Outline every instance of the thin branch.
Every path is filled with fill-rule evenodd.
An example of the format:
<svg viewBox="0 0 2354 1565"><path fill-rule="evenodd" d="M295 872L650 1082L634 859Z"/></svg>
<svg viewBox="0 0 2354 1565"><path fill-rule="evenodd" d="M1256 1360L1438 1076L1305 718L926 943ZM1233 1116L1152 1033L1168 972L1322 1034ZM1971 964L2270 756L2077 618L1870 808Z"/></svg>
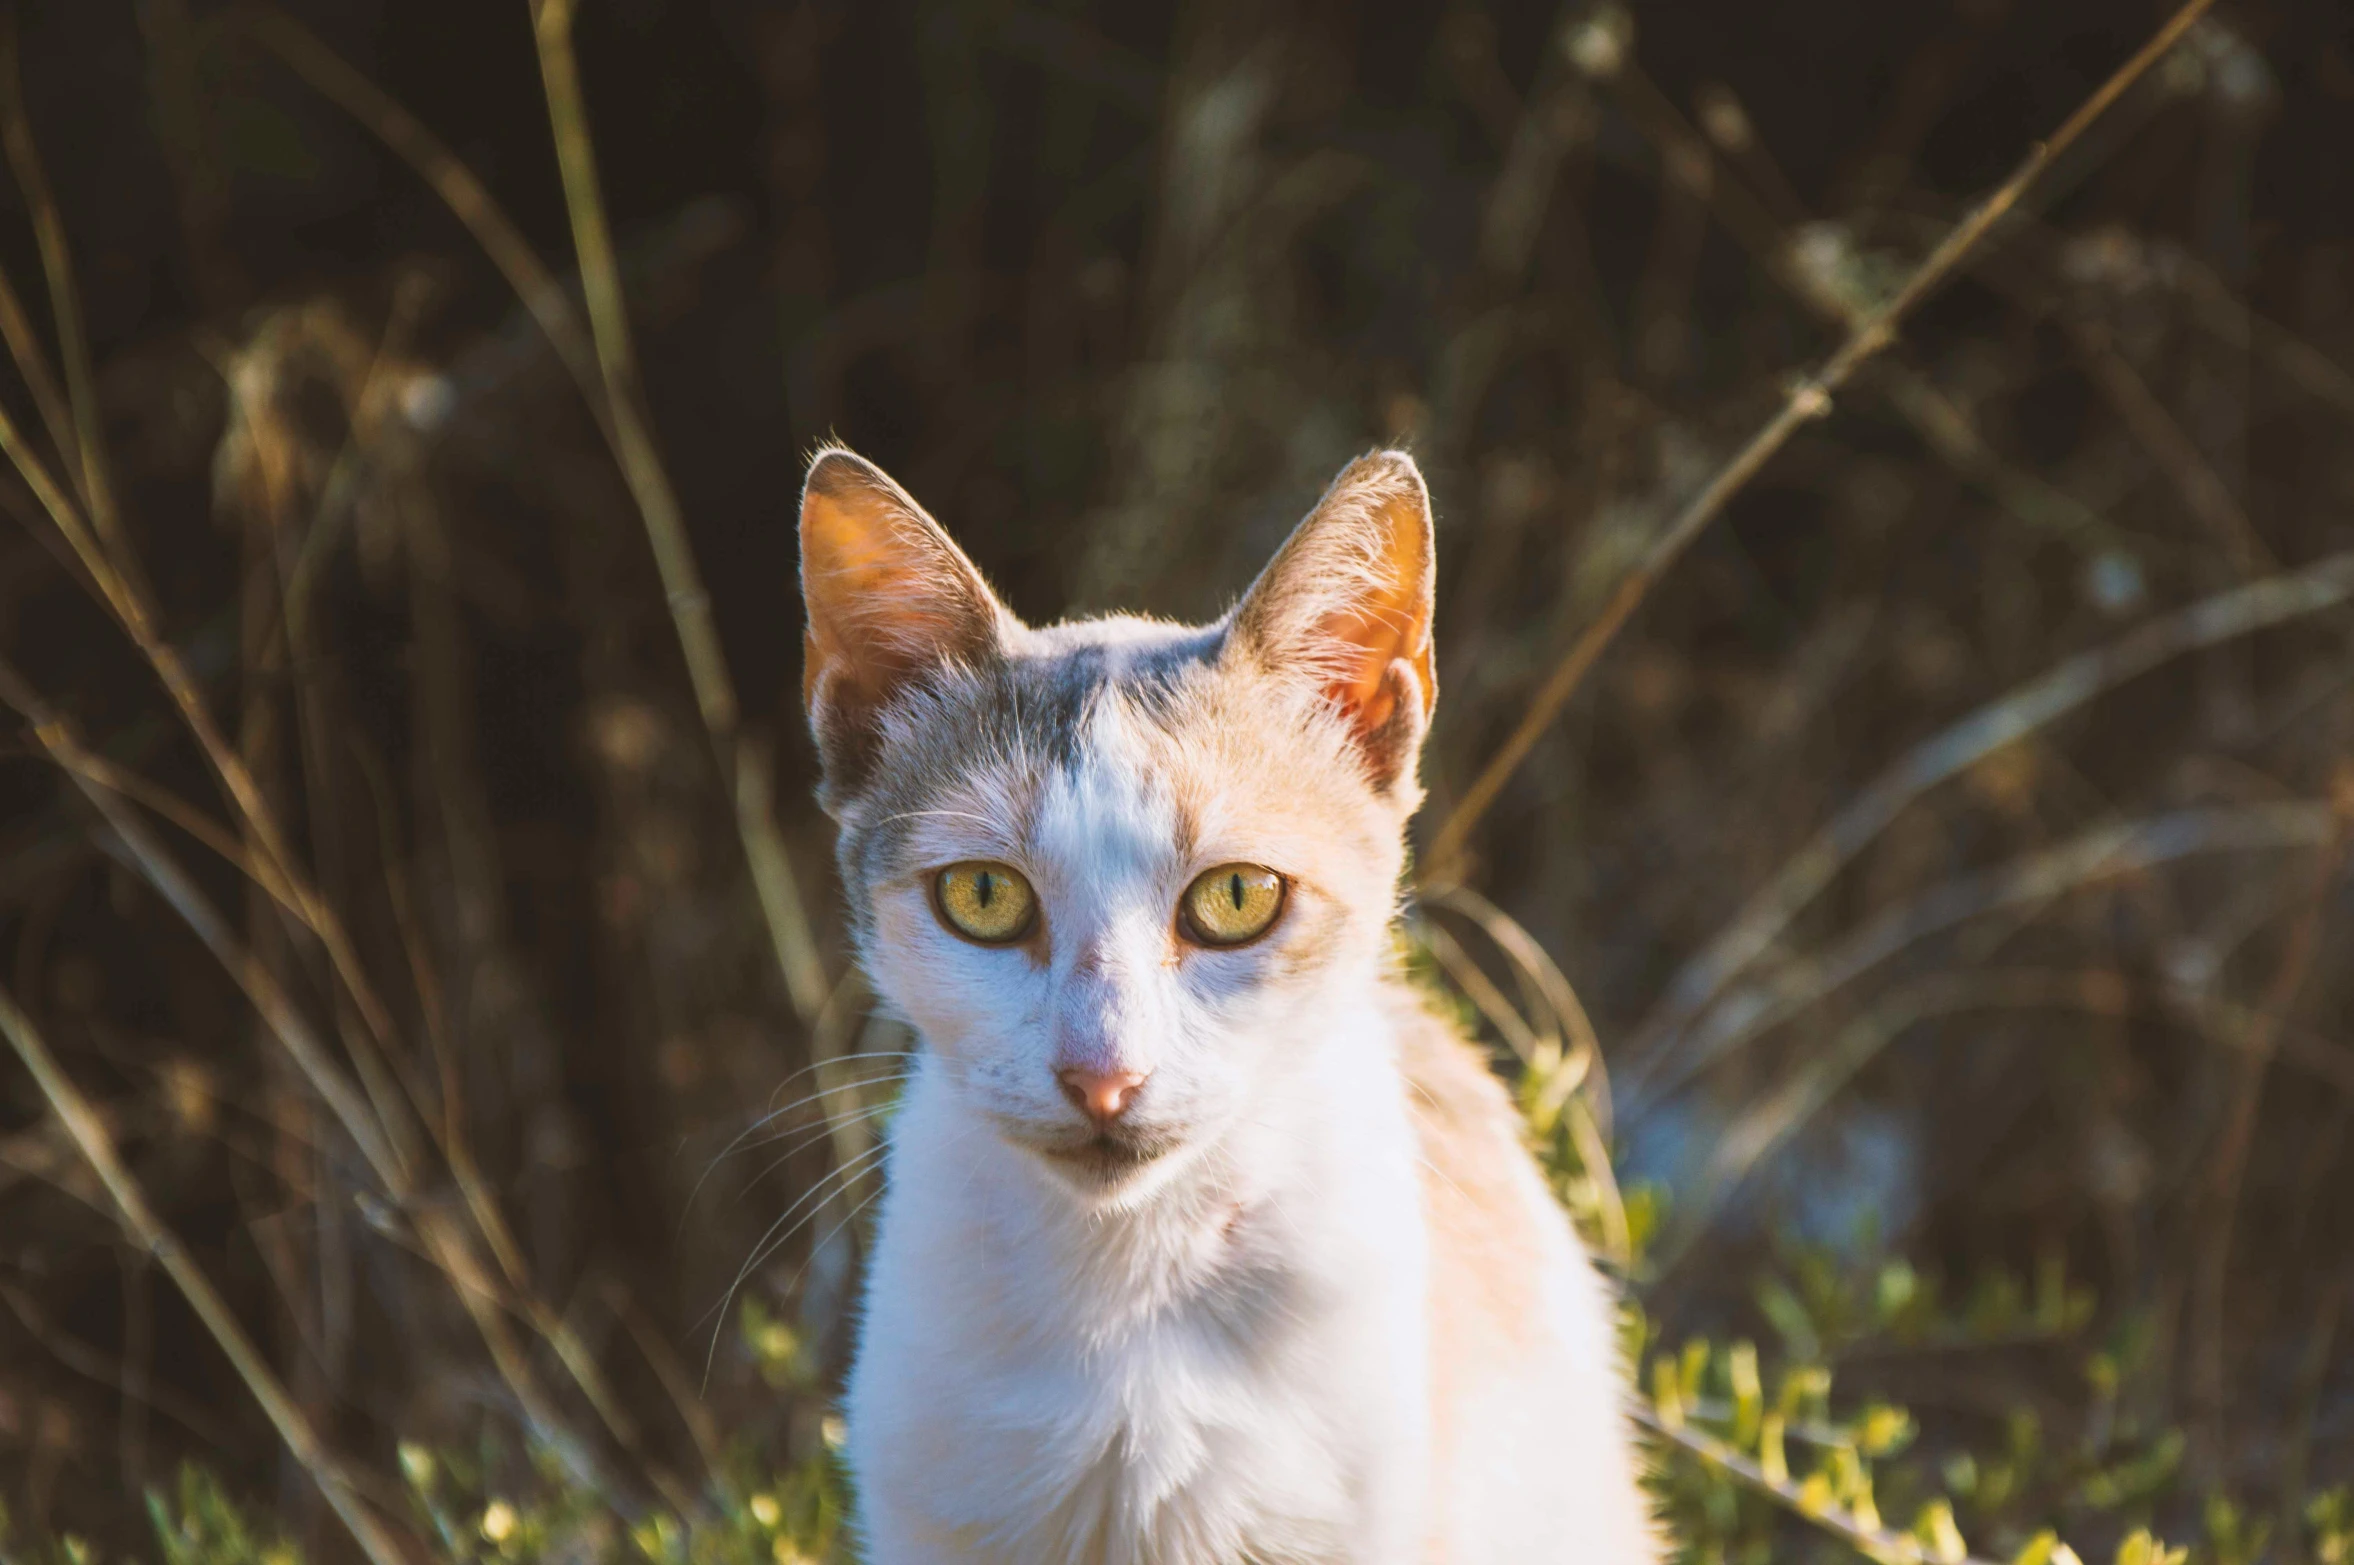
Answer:
<svg viewBox="0 0 2354 1565"><path fill-rule="evenodd" d="M254 848L240 866L317 936L362 1019L369 1048L351 1050L367 1098L342 1071L276 980L238 944L226 923L140 820L72 756L92 760L66 725L44 710L36 694L8 670L8 702L26 712L36 736L105 817L138 867L221 962L357 1144L380 1183L436 1245L436 1260L471 1307L474 1297L461 1274L480 1270L467 1237L414 1204L420 1159L416 1128L387 1075L395 1028L334 908L308 882L251 770L223 733L185 662L163 634L132 552L94 526L0 407L0 452L16 467L83 566L101 598L165 688L225 791ZM629 1445L629 1425L613 1418L619 1407L572 1328L535 1299L534 1321L616 1436ZM532 1386L522 1355L493 1336L504 1325L485 1319L484 1331L494 1356L541 1428L553 1439L558 1427L554 1406ZM484 1238L505 1255L514 1252L501 1215L476 1205ZM78 314L68 294L60 296L61 330L74 330ZM85 469L97 457L87 445L76 453ZM431 1120L403 1073L414 1108ZM36 359L20 365L31 380Z"/></svg>
<svg viewBox="0 0 2354 1565"><path fill-rule="evenodd" d="M1778 411L1690 502L1621 583L1551 672L1518 725L1455 806L1432 841L1426 876L1440 882L1461 876L1463 851L1470 833L1614 637L1658 581L1725 506L1805 424L1829 414L1833 397L1862 365L1893 343L1897 326L1942 285L2049 168L2122 94L2162 58L2212 5L2214 0L2188 0L2163 27L2070 116L2050 139L2035 146L2008 180L1958 223L1894 294L1855 326L1843 344L1821 368L1794 384Z"/></svg>
<svg viewBox="0 0 2354 1565"><path fill-rule="evenodd" d="M293 18L271 7L256 5L236 13L236 22L305 81L362 125L412 168L467 229L516 294L580 390L593 418L610 440L614 431L594 350L566 288L547 267L468 165L400 104Z"/></svg>
<svg viewBox="0 0 2354 1565"><path fill-rule="evenodd" d="M765 803L766 759L739 746L737 700L676 496L661 465L644 403L570 40L571 6L566 4L535 10L543 73L592 325L585 335L569 294L467 165L399 104L291 17L262 5L238 13L245 30L406 161L464 224L531 314L568 370L617 459L643 518L698 705L711 739L788 996L804 1024L813 1022L826 998L825 972L790 859Z"/></svg>
<svg viewBox="0 0 2354 1565"><path fill-rule="evenodd" d="M1634 1417L1647 1431L1762 1494L1811 1525L1833 1534L1867 1557L1893 1565L1917 1565L1928 1556L1918 1539L1883 1528L1869 1528L1842 1509L1826 1509L1812 1502L1797 1483L1769 1476L1760 1465L1734 1446L1679 1421L1666 1420L1650 1407L1637 1407ZM1966 1556L1948 1565L1991 1565L1982 1559Z"/></svg>
<svg viewBox="0 0 2354 1565"><path fill-rule="evenodd" d="M1732 921L1673 976L1656 1014L1637 1029L1632 1070L1638 1078L1657 1048L1669 1047L1739 974L1761 957L1805 907L1918 796L2116 687L2174 658L2343 604L2354 597L2354 553L2342 553L2284 574L2242 586L2144 623L2112 643L2078 654L1966 715L1908 750L1850 799L1742 908Z"/></svg>
<svg viewBox="0 0 2354 1565"><path fill-rule="evenodd" d="M2264 1088L2283 1030L2318 958L2331 894L2345 870L2349 847L2354 845L2354 767L2342 771L2333 795L2335 825L2329 844L2312 865L2302 906L2244 1039L2221 1135L2209 1161L2204 1219L2193 1281L2193 1391L2205 1416L2205 1434L2210 1457L2219 1449L2228 1393L2223 1332L2231 1253L2242 1185L2255 1136Z"/></svg>
<svg viewBox="0 0 2354 1565"><path fill-rule="evenodd" d="M0 701L26 715L34 739L96 808L136 867L235 981L315 1092L325 1101L387 1192L398 1202L411 1198L415 1149L390 1134L403 1120L387 1125L336 1062L276 979L237 940L225 919L143 822L126 808L123 799L95 778L84 747L67 722L50 709L12 666L0 660Z"/></svg>
<svg viewBox="0 0 2354 1565"><path fill-rule="evenodd" d="M302 910L254 863L241 844L201 810L163 786L126 767L120 766L89 750L77 749L68 756L51 752L61 766L72 765L90 781L132 800L175 826L215 854L268 894L293 917L300 918ZM6 702L11 688L7 680L0 680L0 702Z"/></svg>
<svg viewBox="0 0 2354 1565"><path fill-rule="evenodd" d="M594 150L571 37L573 0L533 0L533 16L541 69L599 366L602 371L617 456L644 523L698 705L716 755L721 784L733 801L740 836L791 1002L804 1022L813 1022L826 1000L823 968L788 858L769 810L757 807L766 768L740 750L738 701L677 497L661 463L644 398L616 259L598 181Z"/></svg>
<svg viewBox="0 0 2354 1565"><path fill-rule="evenodd" d="M55 448L63 456L75 448L74 426L69 405L51 370L20 296L6 274L0 274L0 342L5 342L24 379L28 391Z"/></svg>
<svg viewBox="0 0 2354 1565"><path fill-rule="evenodd" d="M1875 915L1828 949L1795 959L1773 978L1738 992L1689 1033L1678 1056L1654 1056L1642 1087L1649 1098L1673 1090L1725 1055L1765 1034L1824 997L1920 941L2005 908L2033 907L2087 886L2119 880L2192 855L2312 848L2331 839L2333 814L2327 803L2298 800L2245 807L2191 808L2094 827L2062 843L1981 872L1955 878Z"/></svg>
<svg viewBox="0 0 2354 1565"><path fill-rule="evenodd" d="M1781 1083L1760 1095L1715 1137L1704 1170L1678 1195L1672 1230L1653 1245L1649 1260L1655 1282L1689 1258L1753 1173L1890 1045L1919 1024L1967 1012L2006 1009L2120 1018L2138 1014L2134 991L2116 970L2095 966L2079 970L1964 971L1934 974L1879 999L1824 1044L1808 1047ZM2276 1016L2222 1003L2188 989L2169 987L2155 996L2178 1025L2242 1059L2269 1043L2283 1062L2354 1097L2354 1054L2313 1036L2287 1030Z"/></svg>
<svg viewBox="0 0 2354 1565"><path fill-rule="evenodd" d="M1936 455L2027 525L2056 534L2082 553L2117 545L2118 531L2107 519L2055 485L2006 461L1979 433L1970 414L1922 372L1893 355L1874 372L1882 394ZM1768 276L1804 308L1833 327L1852 330L1870 314L1871 303L1858 288L1837 280L1838 266L1811 266L1800 259L1809 249L1797 225L1804 219L1793 196L1771 203L1733 177L1706 180L1709 196L1723 224ZM1700 166L1715 160L1710 140L1686 122L1666 96L1630 58L1611 76L1621 107L1656 145L1664 162ZM1749 173L1778 177L1752 135Z"/></svg>
<svg viewBox="0 0 2354 1565"><path fill-rule="evenodd" d="M2058 317L2076 344L2090 374L2132 434L2176 488L2188 510L2214 536L2221 551L2242 577L2278 568L2278 563L2226 482L2139 373L2110 340L2107 331L2068 311Z"/></svg>
<svg viewBox="0 0 2354 1565"><path fill-rule="evenodd" d="M82 491L99 536L126 570L130 557L121 533L119 514L108 474L94 375L67 238L34 142L22 88L16 11L12 8L0 16L0 140L29 210L51 299L69 400L74 440L69 460L78 457ZM26 379L39 389L31 370ZM45 420L52 410L43 404Z"/></svg>
<svg viewBox="0 0 2354 1565"><path fill-rule="evenodd" d="M249 769L224 736L187 664L161 632L144 584L129 573L129 554L120 561L105 547L64 486L53 477L4 407L0 407L0 452L14 465L88 574L92 584L171 699L261 853L252 861L273 896L299 910L302 921L317 933L344 975L356 983L354 994L381 1042L389 1036L389 1022L361 979L356 957L330 909L300 881L293 856Z"/></svg>
<svg viewBox="0 0 2354 1565"><path fill-rule="evenodd" d="M635 351L602 196L570 32L573 8L569 0L534 0L533 13L542 74L598 362L614 422L616 452L643 519L677 629L699 708L714 739L732 747L740 714L705 592L688 542L682 510L662 466L642 400Z"/></svg>
<svg viewBox="0 0 2354 1565"><path fill-rule="evenodd" d="M785 977L789 997L806 1023L814 1021L809 997L828 994L830 986L808 918L795 873L775 823L773 756L767 743L741 736L736 746L733 798L737 827L780 971Z"/></svg>
<svg viewBox="0 0 2354 1565"><path fill-rule="evenodd" d="M572 6L562 3L534 6L535 31L591 323L591 341L585 345L568 296L467 166L400 106L293 20L271 9L255 7L240 17L248 32L379 137L418 172L474 235L532 314L577 383L616 457L641 513L701 715L711 739L788 995L802 1021L812 1022L825 1002L824 970L787 851L768 811L755 807L765 772L761 757L740 752L737 700L677 498L663 469L644 404L570 36Z"/></svg>
<svg viewBox="0 0 2354 1565"><path fill-rule="evenodd" d="M433 1261L475 1321L498 1368L544 1437L561 1446L564 1422L490 1303L508 1303L544 1338L615 1438L635 1455L640 1445L635 1428L579 1334L533 1290L505 1218L476 1175L470 1154L456 1135L442 1146L480 1239L491 1248L508 1285L502 1291L475 1255L472 1239L439 1205L419 1199L417 1125L386 1085L368 1074L365 1092L346 1075L278 979L236 936L218 910L152 833L97 776L71 726L49 709L5 660L0 660L0 701L26 715L35 739L103 816L122 852L213 955L355 1144L392 1204L410 1219ZM691 1510L693 1498L656 1473L674 1503ZM584 1476L602 1484L594 1457L583 1456L575 1463ZM409 1105L424 1115L426 1106L412 1088Z"/></svg>
<svg viewBox="0 0 2354 1565"><path fill-rule="evenodd" d="M137 1181L122 1162L103 1123L65 1073L29 1019L4 989L0 989L0 1026L87 1163L106 1188L127 1231L165 1268L270 1420L288 1449L312 1476L328 1503L374 1565L407 1565L412 1556L367 1506L355 1481L324 1444L208 1278L156 1216Z"/></svg>

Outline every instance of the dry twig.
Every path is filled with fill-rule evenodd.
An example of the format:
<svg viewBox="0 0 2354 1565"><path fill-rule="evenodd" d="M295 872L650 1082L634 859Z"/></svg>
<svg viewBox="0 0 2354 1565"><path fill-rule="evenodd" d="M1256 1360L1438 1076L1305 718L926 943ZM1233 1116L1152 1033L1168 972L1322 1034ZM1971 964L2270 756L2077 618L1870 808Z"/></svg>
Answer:
<svg viewBox="0 0 2354 1565"><path fill-rule="evenodd" d="M676 496L660 460L639 380L619 272L603 207L571 43L568 4L534 10L542 66L591 323L585 333L569 294L471 169L411 114L292 18L262 5L240 13L246 30L407 162L469 231L524 305L567 369L622 469L647 531L698 707L708 731L788 998L805 1025L812 1024L825 999L825 976L795 871L768 809L767 758L740 735L737 699Z"/></svg>
<svg viewBox="0 0 2354 1565"><path fill-rule="evenodd" d="M1769 1475L1760 1464L1735 1447L1679 1420L1667 1419L1648 1406L1638 1406L1634 1418L1646 1430L1762 1494L1800 1518L1835 1535L1869 1559L1888 1565L1918 1565L1927 1556L1918 1539L1880 1527L1867 1526L1841 1508L1826 1509L1788 1478ZM1986 1561L1967 1555L1940 1565L1991 1565Z"/></svg>
<svg viewBox="0 0 2354 1565"><path fill-rule="evenodd" d="M1893 342L1898 325L1949 277L2017 204L2043 174L2124 92L2168 53L2214 1L2188 0L2161 29L2069 117L2050 139L2035 146L2008 180L1958 223L1892 296L1856 325L1840 348L1817 371L1794 384L1778 411L1687 505L1620 584L1560 660L1532 700L1521 721L1458 801L1432 841L1425 875L1441 882L1460 877L1468 836L1601 654L1656 583L1706 527L1802 426L1829 413L1833 397L1859 368Z"/></svg>
<svg viewBox="0 0 2354 1565"><path fill-rule="evenodd" d="M1666 1067L1665 1054L1734 979L1767 951L1800 912L1918 796L2108 691L2178 656L2343 604L2354 595L2354 554L2340 554L2206 599L2146 623L2113 643L2079 654L1981 707L1912 747L1863 788L1749 900L1726 928L1683 965L1668 986L1657 1012L1637 1029L1632 1070L1638 1078Z"/></svg>
<svg viewBox="0 0 2354 1565"><path fill-rule="evenodd" d="M2211 1454L2219 1448L2228 1395L2223 1336L2230 1259L2243 1181L2253 1143L2264 1086L2284 1028L2318 956L2331 892L2345 869L2348 851L2354 844L2354 765L2342 770L2333 801L2334 828L2327 845L2312 864L2301 908L2246 1035L2232 1083L2224 1125L2208 1167L2205 1211L2193 1284L2193 1391L2208 1421L2204 1434Z"/></svg>
<svg viewBox="0 0 2354 1565"><path fill-rule="evenodd" d="M6 991L0 989L0 1027L115 1204L120 1219L135 1241L164 1267L273 1424L288 1449L312 1476L330 1505L374 1565L405 1565L413 1557L368 1506L349 1472L324 1444L208 1278L156 1216L139 1184L121 1160L101 1119L66 1075L32 1023Z"/></svg>
<svg viewBox="0 0 2354 1565"><path fill-rule="evenodd" d="M1685 1034L1681 1052L1648 1055L1640 1089L1649 1098L1673 1090L1709 1066L1915 943L1998 910L2039 905L2072 891L2194 855L2313 847L2328 841L2333 826L2330 805L2300 800L2244 807L2192 808L2094 827L2062 843L1994 868L1945 882L1876 915L1827 950L1794 960L1771 978L1738 993Z"/></svg>

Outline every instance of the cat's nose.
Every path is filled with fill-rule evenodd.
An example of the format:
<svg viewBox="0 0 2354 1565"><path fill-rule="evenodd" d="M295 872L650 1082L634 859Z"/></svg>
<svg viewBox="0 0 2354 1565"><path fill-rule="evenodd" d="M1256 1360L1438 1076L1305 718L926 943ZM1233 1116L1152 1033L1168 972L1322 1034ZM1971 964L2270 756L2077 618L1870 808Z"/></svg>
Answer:
<svg viewBox="0 0 2354 1565"><path fill-rule="evenodd" d="M1107 1072L1072 1066L1058 1072L1058 1080L1065 1096L1100 1127L1107 1127L1119 1118L1133 1102L1150 1073L1124 1070Z"/></svg>

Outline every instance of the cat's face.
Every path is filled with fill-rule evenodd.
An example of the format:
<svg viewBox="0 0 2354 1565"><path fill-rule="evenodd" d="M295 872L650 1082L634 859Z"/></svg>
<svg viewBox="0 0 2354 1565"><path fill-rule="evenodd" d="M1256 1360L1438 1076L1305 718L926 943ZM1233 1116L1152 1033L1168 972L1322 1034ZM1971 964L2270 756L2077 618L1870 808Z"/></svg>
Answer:
<svg viewBox="0 0 2354 1565"><path fill-rule="evenodd" d="M823 798L841 826L840 861L866 968L878 992L946 1066L952 1088L986 1125L1085 1192L1133 1191L1242 1122L1267 1118L1315 1087L1300 1041L1335 1007L1362 997L1381 960L1400 870L1402 826L1418 797L1412 769L1429 711L1430 530L1423 486L1409 459L1388 452L1353 464L1233 614L1204 628L1118 617L1032 630L1013 619L941 530L875 468L832 450L814 464L802 514L811 716L827 766Z"/></svg>

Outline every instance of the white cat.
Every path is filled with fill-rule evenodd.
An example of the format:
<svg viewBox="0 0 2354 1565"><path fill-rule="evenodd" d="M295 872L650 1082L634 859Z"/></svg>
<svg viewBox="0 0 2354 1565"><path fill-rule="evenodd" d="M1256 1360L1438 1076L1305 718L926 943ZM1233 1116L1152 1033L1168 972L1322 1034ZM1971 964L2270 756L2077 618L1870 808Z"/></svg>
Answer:
<svg viewBox="0 0 2354 1565"><path fill-rule="evenodd" d="M860 1538L871 1565L1365 1565L1560 1561L1647 1565L1660 1553L1629 1441L1610 1299L1519 1139L1518 1118L1477 1055L1395 976L1392 932L1418 753L1431 712L1433 549L1426 489L1410 457L1384 451L1350 465L1232 613L1202 628L1117 616L1033 630L1012 616L944 532L887 475L845 450L824 449L809 471L800 525L808 630L805 688L859 948L877 994L921 1036L921 1054L897 1117L846 1417Z"/></svg>

